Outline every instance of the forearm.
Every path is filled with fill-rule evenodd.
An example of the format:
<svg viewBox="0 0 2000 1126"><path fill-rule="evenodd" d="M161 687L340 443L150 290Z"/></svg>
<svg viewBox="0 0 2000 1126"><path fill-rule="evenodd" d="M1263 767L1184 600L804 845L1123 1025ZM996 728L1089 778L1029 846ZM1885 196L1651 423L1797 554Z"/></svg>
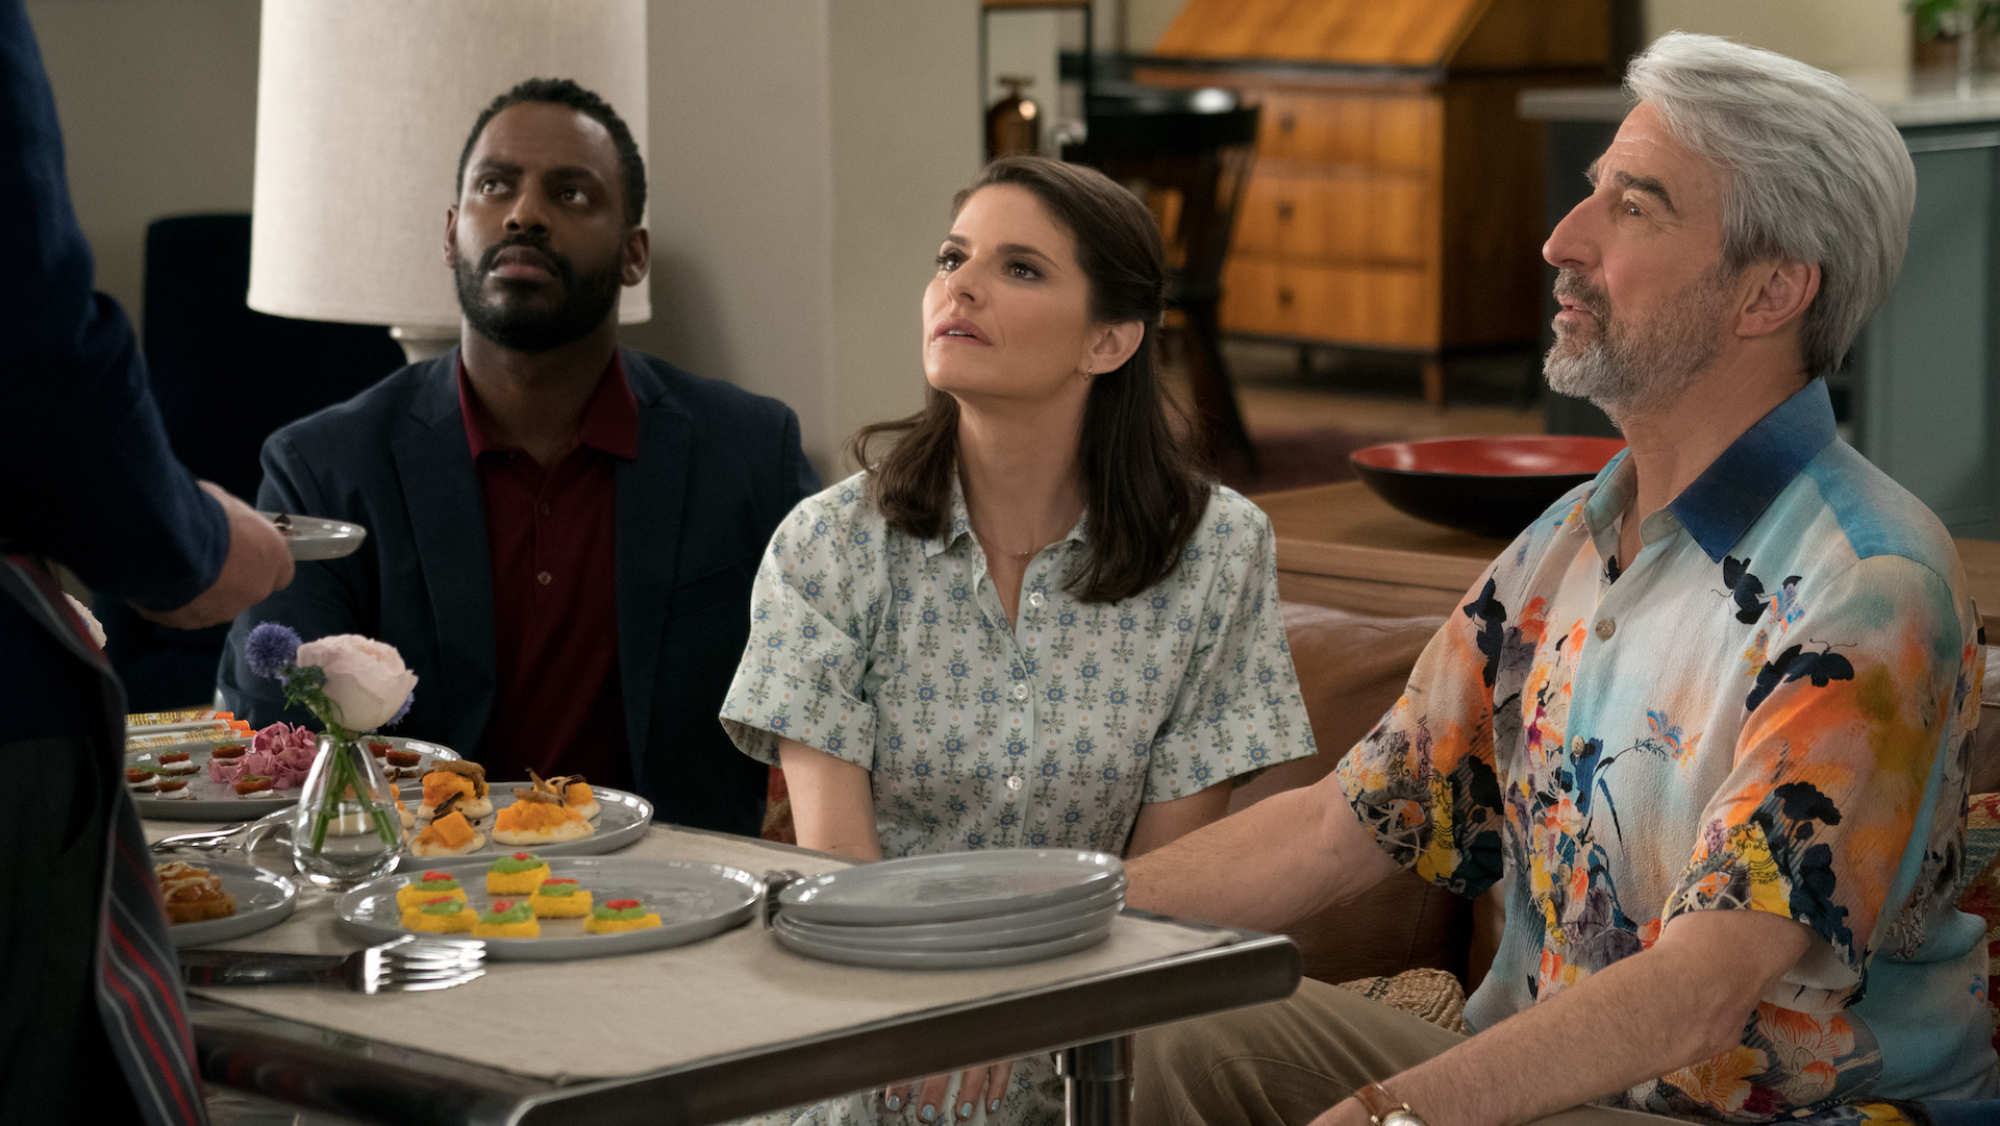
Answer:
<svg viewBox="0 0 2000 1126"><path fill-rule="evenodd" d="M1314 785L1277 794L1128 863L1127 902L1141 909L1265 931L1276 931L1325 906L1357 895L1397 870L1396 865L1374 842L1352 812L1333 775Z"/></svg>
<svg viewBox="0 0 2000 1126"><path fill-rule="evenodd" d="M1141 807L1126 849L1126 858L1132 859L1149 853L1222 818L1227 812L1232 786L1227 781L1182 798L1148 803Z"/></svg>
<svg viewBox="0 0 2000 1126"><path fill-rule="evenodd" d="M778 740L779 757L786 776L798 844L866 863L883 859L875 823L870 771L790 739Z"/></svg>
<svg viewBox="0 0 2000 1126"><path fill-rule="evenodd" d="M91 254L71 209L53 98L23 8L12 1L0 6L0 193L11 205L0 225L0 257L8 266L0 285L0 340L5 340L5 371L0 373L0 416L16 422L0 455L0 474L16 485L0 492L0 538L10 550L45 555L67 564L93 588L156 610L181 605L208 587L220 572L230 541L220 506L201 492L170 451L130 327L114 301L93 292Z"/></svg>
<svg viewBox="0 0 2000 1126"><path fill-rule="evenodd" d="M1803 954L1809 935L1803 927L1779 917L1746 912L1712 912L1690 941L1661 943L1600 970L1582 982L1382 1084L1397 1101L1405 1102L1431 1126L1512 1126L1619 1092L1728 1051L1740 1042L1743 1026L1764 990ZM1369 1116L1350 1098L1317 1120L1312 1126L1366 1126Z"/></svg>

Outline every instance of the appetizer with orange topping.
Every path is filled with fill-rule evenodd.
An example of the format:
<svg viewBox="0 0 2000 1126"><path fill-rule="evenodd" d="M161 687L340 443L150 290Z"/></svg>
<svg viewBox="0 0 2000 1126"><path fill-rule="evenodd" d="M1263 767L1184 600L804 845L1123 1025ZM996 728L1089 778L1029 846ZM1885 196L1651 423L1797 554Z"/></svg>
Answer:
<svg viewBox="0 0 2000 1126"><path fill-rule="evenodd" d="M483 767L479 763L464 761L437 761L422 780L423 800L417 813L418 820L429 820L437 815L445 800L456 794L460 796L457 810L469 820L478 821L493 814L493 806L488 796L488 788Z"/></svg>
<svg viewBox="0 0 2000 1126"><path fill-rule="evenodd" d="M417 856L450 856L465 855L485 845L485 835L474 828L461 812L447 804L442 814L432 819L410 845L411 851ZM455 794L448 802L456 800Z"/></svg>
<svg viewBox="0 0 2000 1126"><path fill-rule="evenodd" d="M546 844L579 839L591 835L593 830L588 821L580 814L539 789L516 789L514 803L498 811L493 831L493 839L500 844L525 845Z"/></svg>

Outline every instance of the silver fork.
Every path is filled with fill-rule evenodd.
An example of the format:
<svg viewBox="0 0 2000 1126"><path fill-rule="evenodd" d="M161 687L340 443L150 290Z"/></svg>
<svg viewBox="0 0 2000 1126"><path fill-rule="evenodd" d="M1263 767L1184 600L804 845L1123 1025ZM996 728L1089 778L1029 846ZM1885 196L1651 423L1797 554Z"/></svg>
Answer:
<svg viewBox="0 0 2000 1126"><path fill-rule="evenodd" d="M296 814L295 807L275 811L255 820L240 823L225 829L178 834L162 838L149 846L149 852L164 853L175 851L222 852L239 846L247 854L274 832L286 830Z"/></svg>
<svg viewBox="0 0 2000 1126"><path fill-rule="evenodd" d="M407 936L345 956L203 949L178 951L182 978L186 984L206 986L305 983L342 984L351 991L371 995L384 992L436 990L459 985L483 975L484 942L472 941L444 941Z"/></svg>

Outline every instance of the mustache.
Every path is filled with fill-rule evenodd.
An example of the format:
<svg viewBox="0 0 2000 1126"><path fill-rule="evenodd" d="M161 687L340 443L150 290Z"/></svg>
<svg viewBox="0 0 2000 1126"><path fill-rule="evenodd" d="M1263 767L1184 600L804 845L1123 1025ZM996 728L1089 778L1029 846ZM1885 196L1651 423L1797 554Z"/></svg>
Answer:
<svg viewBox="0 0 2000 1126"><path fill-rule="evenodd" d="M573 283L575 277L573 265L567 256L552 250L545 235L523 233L506 238L490 247L482 255L477 265L477 274L482 276L491 271L499 254L507 249L522 248L535 250L545 258L560 281L567 287Z"/></svg>
<svg viewBox="0 0 2000 1126"><path fill-rule="evenodd" d="M1552 293L1558 298L1565 298L1578 302L1601 323L1607 319L1610 311L1608 296L1603 290L1586 282L1582 273L1573 269L1561 269Z"/></svg>

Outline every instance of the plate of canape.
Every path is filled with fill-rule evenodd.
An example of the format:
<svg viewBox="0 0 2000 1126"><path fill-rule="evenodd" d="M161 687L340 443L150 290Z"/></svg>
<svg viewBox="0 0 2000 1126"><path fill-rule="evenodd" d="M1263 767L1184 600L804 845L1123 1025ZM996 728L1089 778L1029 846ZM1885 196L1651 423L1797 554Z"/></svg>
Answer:
<svg viewBox="0 0 2000 1126"><path fill-rule="evenodd" d="M736 928L754 917L763 895L761 880L746 871L720 864L596 856L548 857L525 851L515 854L424 862L424 868L377 878L339 895L333 905L340 924L371 944L411 935L485 942L488 959L499 961L563 961L631 953L687 944Z"/></svg>
<svg viewBox="0 0 2000 1126"><path fill-rule="evenodd" d="M633 793L590 785L580 774L544 779L534 775L526 782L487 784L480 763L446 760L422 777L420 795L402 803L401 813L415 863L431 863L461 857L502 855L525 849L552 856L602 855L628 846L644 837L654 812L649 801Z"/></svg>
<svg viewBox="0 0 2000 1126"><path fill-rule="evenodd" d="M281 744L271 757L280 761L258 771L244 763L253 753L254 739L213 739L154 745L125 755L125 785L142 817L155 820L236 821L253 819L294 804L314 752L316 736L296 728L292 735L266 743ZM420 740L370 735L361 740L387 771L399 772L398 783L408 797L415 794L420 776L439 762L459 761L460 756L450 748Z"/></svg>
<svg viewBox="0 0 2000 1126"><path fill-rule="evenodd" d="M286 877L245 864L207 859L198 865L179 861L162 862L154 866L169 919L168 935L176 949L235 939L276 925L292 914L297 898L296 886Z"/></svg>

